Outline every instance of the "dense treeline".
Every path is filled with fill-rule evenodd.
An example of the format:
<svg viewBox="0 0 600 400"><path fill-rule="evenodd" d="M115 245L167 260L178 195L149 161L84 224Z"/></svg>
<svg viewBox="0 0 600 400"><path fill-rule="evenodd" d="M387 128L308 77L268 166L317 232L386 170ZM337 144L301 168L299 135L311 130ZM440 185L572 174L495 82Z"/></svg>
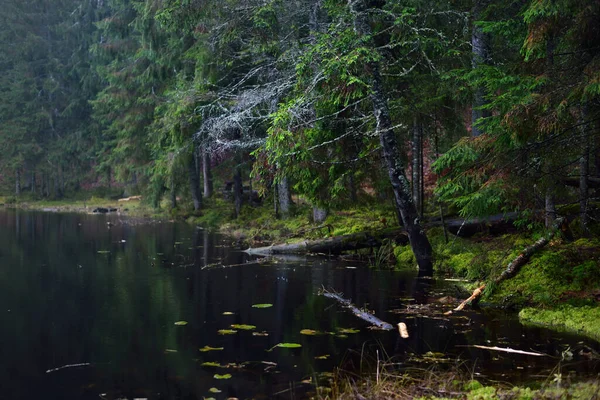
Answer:
<svg viewBox="0 0 600 400"><path fill-rule="evenodd" d="M243 206L244 184L273 200L279 216L290 214L290 192L300 194L314 206L315 219L322 219L330 208L340 207L367 193L396 204L399 222L405 226L421 266L431 265L431 249L418 221L436 200L469 217L507 211L530 212L544 208L549 223L556 214L558 204L578 203L583 231L587 231L593 197L589 191L599 183L600 169L599 101L600 97L600 3L593 1L557 0L459 0L447 1L425 0L395 1L373 0L2 0L0 23L0 166L4 187L19 197L25 191L46 197L63 197L65 193L118 183L130 193L141 192L156 205L167 195L174 207L178 196L186 196L197 210L202 208L202 198L213 194L212 168L225 164L238 214Z"/></svg>

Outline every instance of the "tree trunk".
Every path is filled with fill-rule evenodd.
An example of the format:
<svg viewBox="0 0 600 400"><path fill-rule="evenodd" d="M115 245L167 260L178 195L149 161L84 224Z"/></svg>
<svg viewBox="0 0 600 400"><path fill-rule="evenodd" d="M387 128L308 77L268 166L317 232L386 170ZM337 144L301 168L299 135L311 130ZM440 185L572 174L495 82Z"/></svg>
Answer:
<svg viewBox="0 0 600 400"><path fill-rule="evenodd" d="M199 180L198 171L196 167L196 162L197 158L196 155L196 151L193 151L191 159L189 165L189 177L190 187L194 208L195 212L201 209L202 203L202 195L200 189L200 184Z"/></svg>
<svg viewBox="0 0 600 400"><path fill-rule="evenodd" d="M550 188L548 188L546 192L545 199L545 227L549 230L553 225L554 221L556 218L556 210L554 197Z"/></svg>
<svg viewBox="0 0 600 400"><path fill-rule="evenodd" d="M585 107L582 111L580 130L582 151L579 162L580 176L580 180L579 189L580 193L579 197L580 205L580 219L582 229L584 236L588 236L589 234L587 209L589 196L588 192L589 162L590 145L586 133L587 126L584 124L586 116Z"/></svg>
<svg viewBox="0 0 600 400"><path fill-rule="evenodd" d="M472 55L472 68L475 69L480 65L484 65L489 62L490 54L490 46L491 38L489 34L484 32L480 27L476 26L475 22L481 18L481 14L485 7L487 1L481 0L475 0L475 4L472 12L473 16L472 39L471 37L473 54ZM490 117L489 111L479 109L487 103L485 99L485 89L478 85L475 90L472 108L472 120L471 133L472 137L480 136L483 132L476 126L476 122L481 118Z"/></svg>
<svg viewBox="0 0 600 400"><path fill-rule="evenodd" d="M278 192L279 210L282 218L286 219L285 218L289 217L290 212L291 208L291 195L289 186L289 182L287 177L283 177L278 183Z"/></svg>
<svg viewBox="0 0 600 400"><path fill-rule="evenodd" d="M421 218L422 216L422 210L423 206L422 201L423 192L422 191L423 187L422 174L423 169L422 150L422 130L417 117L415 115L413 123L412 158L412 188L413 200Z"/></svg>
<svg viewBox="0 0 600 400"><path fill-rule="evenodd" d="M240 164L238 162L235 168L234 175L234 185L233 189L234 193L235 216L236 218L240 215L243 202L243 192L242 173Z"/></svg>
<svg viewBox="0 0 600 400"><path fill-rule="evenodd" d="M174 174L175 173L171 172L170 185L170 197L171 209L175 209L177 206L176 190L175 185L175 179Z"/></svg>
<svg viewBox="0 0 600 400"><path fill-rule="evenodd" d="M19 197L21 193L21 174L20 169L16 169L15 176L15 196Z"/></svg>
<svg viewBox="0 0 600 400"><path fill-rule="evenodd" d="M401 161L400 152L395 135L384 90L382 85L378 62L371 62L368 66L371 73L372 85L371 97L373 104L373 112L376 119L376 123L384 158L387 165L389 176L397 206L403 223L409 237L410 243L422 275L431 275L433 271L433 254L431 245L424 231L420 225L417 211L411 195L410 184L405 174L404 166ZM367 7L364 0L348 0L350 9L354 15L354 28L357 33L365 37L369 37L372 31L366 18ZM376 51L372 40L369 44L372 51Z"/></svg>
<svg viewBox="0 0 600 400"><path fill-rule="evenodd" d="M203 146L201 152L202 150L202 161L203 177L203 181L204 197L207 198L212 197L214 189L213 188L213 180L211 168L211 162L210 155L205 146Z"/></svg>
<svg viewBox="0 0 600 400"><path fill-rule="evenodd" d="M327 217L328 213L327 209L325 209L317 207L313 207L313 222L316 223L320 223L324 222Z"/></svg>
<svg viewBox="0 0 600 400"><path fill-rule="evenodd" d="M32 194L35 194L36 192L36 176L35 171L31 171L30 178L30 189Z"/></svg>

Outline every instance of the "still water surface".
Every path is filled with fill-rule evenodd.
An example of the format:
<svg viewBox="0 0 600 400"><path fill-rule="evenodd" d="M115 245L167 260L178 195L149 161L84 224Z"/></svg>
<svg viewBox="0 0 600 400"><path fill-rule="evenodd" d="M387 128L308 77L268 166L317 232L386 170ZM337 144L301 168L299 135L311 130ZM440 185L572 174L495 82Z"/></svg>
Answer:
<svg viewBox="0 0 600 400"><path fill-rule="evenodd" d="M117 216L66 214L6 210L0 212L0 399L113 399L122 398L175 399L230 398L303 398L315 389L307 380L326 382L326 373L337 367L358 371L361 360L375 357L376 351L394 359L400 367L413 364L426 368L421 356L451 358L450 364L464 363L477 375L516 383L553 374L564 349L600 349L596 342L540 329L522 327L514 317L502 314L467 313L453 318L431 318L420 312L405 314L407 307L416 307L453 291L451 283L417 279L412 273L372 270L362 263L317 259L274 260L258 263L233 247L230 239L190 225L175 223L146 223ZM396 331L373 330L333 301L317 294L322 287L333 289L393 325L402 320L407 323L411 338L402 340ZM575 353L573 362L561 365L563 374L572 371L579 377L596 375L598 366ZM467 346L475 344L544 352L554 357L537 357L496 353ZM219 335L218 330L230 329L232 324L250 324L265 336L255 336L252 331L239 331L232 335ZM332 333L313 337L300 334L303 328ZM271 347L283 342L301 344L302 348L292 349ZM358 328L358 333L340 334L342 328ZM200 352L206 346L224 349L220 351ZM215 379L215 375L231 374L231 379ZM251 306L266 303L274 306L262 309ZM219 363L222 367L205 366L205 362ZM179 321L188 321L186 326L174 325Z"/></svg>

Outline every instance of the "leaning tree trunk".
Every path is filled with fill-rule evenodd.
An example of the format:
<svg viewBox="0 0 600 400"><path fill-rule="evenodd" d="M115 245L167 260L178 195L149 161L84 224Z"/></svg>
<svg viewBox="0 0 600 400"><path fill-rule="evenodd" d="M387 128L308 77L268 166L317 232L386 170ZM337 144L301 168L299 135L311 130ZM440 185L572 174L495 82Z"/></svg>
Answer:
<svg viewBox="0 0 600 400"><path fill-rule="evenodd" d="M200 189L198 171L196 167L196 153L195 150L192 154L192 157L189 164L189 177L190 187L194 208L195 212L201 209L202 203L202 195Z"/></svg>
<svg viewBox="0 0 600 400"><path fill-rule="evenodd" d="M472 12L474 20L472 30L472 64L473 70L480 65L484 65L489 62L490 52L490 46L491 38L489 33L484 33L481 27L478 26L474 23L480 18L486 2L485 0L475 0L475 4ZM483 133L480 128L476 126L476 122L481 118L487 117L490 115L489 111L480 109L486 104L485 95L485 88L479 85L475 89L474 97L472 105L472 119L471 134L473 138L479 136Z"/></svg>
<svg viewBox="0 0 600 400"><path fill-rule="evenodd" d="M401 161L400 152L393 128L386 97L383 87L378 62L370 62L368 66L371 74L373 111L375 117L384 159L386 163L390 180L393 190L397 208L401 216L401 220L408 234L411 246L419 267L420 273L424 275L431 275L433 271L433 257L431 245L424 231L420 225L417 210L412 198L410 183L406 176L404 166ZM372 32L366 16L368 8L365 4L365 0L348 0L349 7L354 16L354 28L357 33L365 37L370 37ZM371 46L371 51L376 51L372 40L364 45Z"/></svg>

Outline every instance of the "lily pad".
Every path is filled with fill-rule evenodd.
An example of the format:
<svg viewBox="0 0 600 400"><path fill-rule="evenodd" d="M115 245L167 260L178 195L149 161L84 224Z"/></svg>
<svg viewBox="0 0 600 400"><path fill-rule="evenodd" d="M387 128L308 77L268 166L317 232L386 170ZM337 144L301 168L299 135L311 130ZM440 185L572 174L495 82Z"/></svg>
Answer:
<svg viewBox="0 0 600 400"><path fill-rule="evenodd" d="M215 379L226 380L224 379L229 379L233 376L230 374L225 374L221 375L219 374L215 374L214 377Z"/></svg>
<svg viewBox="0 0 600 400"><path fill-rule="evenodd" d="M222 315L234 315L234 314L233 312L225 311L227 312L223 312Z"/></svg>
<svg viewBox="0 0 600 400"><path fill-rule="evenodd" d="M206 367L220 367L222 366L218 363L214 362L204 362L200 365Z"/></svg>
<svg viewBox="0 0 600 400"><path fill-rule="evenodd" d="M251 306L254 308L269 308L273 306L273 304L270 304L267 303L263 304L255 304Z"/></svg>
<svg viewBox="0 0 600 400"><path fill-rule="evenodd" d="M237 330L229 329L220 329L222 330L218 330L218 334L221 335L227 335L234 334L238 332Z"/></svg>
<svg viewBox="0 0 600 400"><path fill-rule="evenodd" d="M331 356L328 354L324 354L326 355L316 356L315 359L320 360L325 360L329 358Z"/></svg>
<svg viewBox="0 0 600 400"><path fill-rule="evenodd" d="M336 337L346 339L344 338L348 338L348 335L344 334L337 334Z"/></svg>
<svg viewBox="0 0 600 400"><path fill-rule="evenodd" d="M305 335L312 336L317 335L322 333L320 332L315 330L309 329L304 329L300 331L300 334Z"/></svg>
<svg viewBox="0 0 600 400"><path fill-rule="evenodd" d="M280 343L278 344L277 344L267 351L271 352L274 348L278 347L283 348L301 348L302 346L301 344L295 343Z"/></svg>
<svg viewBox="0 0 600 400"><path fill-rule="evenodd" d="M210 393L221 393L222 391L214 387L211 387L209 390Z"/></svg>
<svg viewBox="0 0 600 400"><path fill-rule="evenodd" d="M252 330L256 329L256 326L252 325L240 324L233 324L230 326L234 329L245 330Z"/></svg>
<svg viewBox="0 0 600 400"><path fill-rule="evenodd" d="M174 323L174 325L179 326L184 326L188 324L188 322L183 320L182 321L178 321Z"/></svg>
<svg viewBox="0 0 600 400"><path fill-rule="evenodd" d="M205 347L198 349L202 352L216 351L220 351L224 349L223 347L214 348L209 346L203 346Z"/></svg>
<svg viewBox="0 0 600 400"><path fill-rule="evenodd" d="M252 335L254 336L265 337L270 335L265 331L261 332L253 332Z"/></svg>
<svg viewBox="0 0 600 400"><path fill-rule="evenodd" d="M108 250L100 250L96 252L99 254L110 254L110 251Z"/></svg>
<svg viewBox="0 0 600 400"><path fill-rule="evenodd" d="M347 328L341 328L337 331L341 334L355 334L360 332L361 331L357 329Z"/></svg>
<svg viewBox="0 0 600 400"><path fill-rule="evenodd" d="M179 350L171 349L165 349L165 351L163 352L168 353L177 353L178 351Z"/></svg>

